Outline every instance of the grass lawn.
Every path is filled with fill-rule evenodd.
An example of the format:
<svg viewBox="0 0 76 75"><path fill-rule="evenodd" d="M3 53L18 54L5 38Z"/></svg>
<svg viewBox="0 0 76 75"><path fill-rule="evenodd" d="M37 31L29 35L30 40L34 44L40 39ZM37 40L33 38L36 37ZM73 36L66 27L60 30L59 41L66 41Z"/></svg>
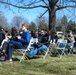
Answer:
<svg viewBox="0 0 76 75"><path fill-rule="evenodd" d="M19 61L15 61L12 63L5 63L4 61L0 61L0 75L76 75L76 54L70 54L65 56L64 55L61 59L58 57L54 57L46 55L48 56L44 59L42 58L40 58L32 59L28 61L29 60L23 60L20 64Z"/></svg>

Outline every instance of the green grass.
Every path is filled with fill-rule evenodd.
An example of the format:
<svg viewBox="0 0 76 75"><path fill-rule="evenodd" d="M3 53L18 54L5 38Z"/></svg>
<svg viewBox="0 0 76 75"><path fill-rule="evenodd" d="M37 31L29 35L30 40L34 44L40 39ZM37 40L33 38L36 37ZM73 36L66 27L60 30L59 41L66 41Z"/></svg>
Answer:
<svg viewBox="0 0 76 75"><path fill-rule="evenodd" d="M74 54L68 54L70 55L63 56L61 59L58 57L47 56L45 59L41 58L32 59L28 61L29 60L23 60L20 64L19 61L15 61L12 63L6 63L2 61L1 63L0 61L0 75L76 75L76 55Z"/></svg>

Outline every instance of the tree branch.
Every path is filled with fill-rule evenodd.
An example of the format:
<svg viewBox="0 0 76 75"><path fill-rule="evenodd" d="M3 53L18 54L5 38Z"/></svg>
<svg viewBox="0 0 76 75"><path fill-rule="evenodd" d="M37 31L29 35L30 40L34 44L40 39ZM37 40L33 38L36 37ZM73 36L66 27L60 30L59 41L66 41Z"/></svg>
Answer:
<svg viewBox="0 0 76 75"><path fill-rule="evenodd" d="M41 0L37 1L36 0L34 1L29 3L29 4L23 6L30 6L37 3L41 2Z"/></svg>
<svg viewBox="0 0 76 75"><path fill-rule="evenodd" d="M51 11L51 9L47 3L43 0L42 0L47 6L50 11Z"/></svg>
<svg viewBox="0 0 76 75"><path fill-rule="evenodd" d="M76 6L61 6L63 7L56 6L59 7L55 9L58 10L66 8L76 8Z"/></svg>
<svg viewBox="0 0 76 75"><path fill-rule="evenodd" d="M76 3L76 0L69 0L69 2L73 2Z"/></svg>
<svg viewBox="0 0 76 75"><path fill-rule="evenodd" d="M39 18L40 18L49 10L47 10L41 15L40 16Z"/></svg>
<svg viewBox="0 0 76 75"><path fill-rule="evenodd" d="M38 7L47 8L47 6L40 5L36 6L19 6L11 3L0 1L0 3L10 5L17 8L27 9L38 8Z"/></svg>

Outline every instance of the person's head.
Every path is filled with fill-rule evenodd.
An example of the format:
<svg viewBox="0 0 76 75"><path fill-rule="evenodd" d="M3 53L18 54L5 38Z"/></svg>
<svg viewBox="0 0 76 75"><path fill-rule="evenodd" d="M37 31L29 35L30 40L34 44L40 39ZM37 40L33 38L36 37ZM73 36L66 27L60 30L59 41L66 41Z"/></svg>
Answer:
<svg viewBox="0 0 76 75"><path fill-rule="evenodd" d="M22 25L22 31L27 31L28 27L29 26L25 23L23 24Z"/></svg>
<svg viewBox="0 0 76 75"><path fill-rule="evenodd" d="M33 38L36 38L37 37L37 33L36 32L32 32L31 30L31 34Z"/></svg>
<svg viewBox="0 0 76 75"><path fill-rule="evenodd" d="M69 35L72 35L72 31L70 29L69 31Z"/></svg>
<svg viewBox="0 0 76 75"><path fill-rule="evenodd" d="M41 35L45 35L45 31L43 30L41 30Z"/></svg>
<svg viewBox="0 0 76 75"><path fill-rule="evenodd" d="M19 31L15 28L17 27L12 27L11 32L12 37L13 36L17 33L19 33L16 31Z"/></svg>

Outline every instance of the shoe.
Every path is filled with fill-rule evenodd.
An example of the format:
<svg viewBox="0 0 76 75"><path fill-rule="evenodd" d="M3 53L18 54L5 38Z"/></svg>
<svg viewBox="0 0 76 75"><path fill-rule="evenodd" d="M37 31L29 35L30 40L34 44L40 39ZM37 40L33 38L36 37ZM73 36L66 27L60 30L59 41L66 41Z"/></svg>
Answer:
<svg viewBox="0 0 76 75"><path fill-rule="evenodd" d="M12 59L8 60L4 61L7 63L13 63Z"/></svg>
<svg viewBox="0 0 76 75"><path fill-rule="evenodd" d="M26 54L25 57L28 61L29 60L33 58L34 57L32 57L28 54Z"/></svg>

